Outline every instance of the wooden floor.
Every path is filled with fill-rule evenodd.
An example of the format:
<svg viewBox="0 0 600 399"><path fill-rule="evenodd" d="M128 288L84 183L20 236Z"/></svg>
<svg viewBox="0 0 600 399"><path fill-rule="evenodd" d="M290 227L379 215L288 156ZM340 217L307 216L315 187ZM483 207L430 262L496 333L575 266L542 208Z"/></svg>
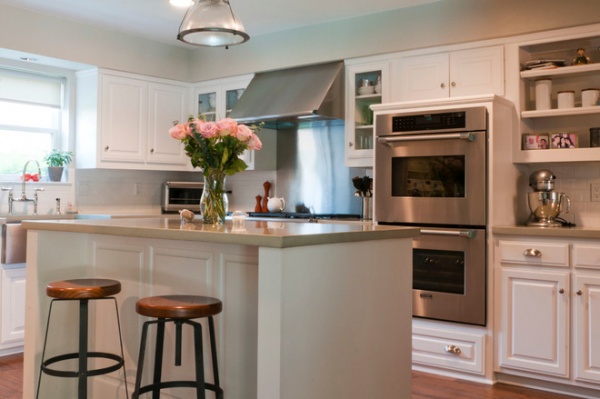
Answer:
<svg viewBox="0 0 600 399"><path fill-rule="evenodd" d="M444 377L418 372L413 372L413 388L412 399L571 399L575 397L554 394L523 388L502 384L497 384L493 386ZM22 371L23 359L22 355L13 355L0 358L0 399L22 399Z"/></svg>

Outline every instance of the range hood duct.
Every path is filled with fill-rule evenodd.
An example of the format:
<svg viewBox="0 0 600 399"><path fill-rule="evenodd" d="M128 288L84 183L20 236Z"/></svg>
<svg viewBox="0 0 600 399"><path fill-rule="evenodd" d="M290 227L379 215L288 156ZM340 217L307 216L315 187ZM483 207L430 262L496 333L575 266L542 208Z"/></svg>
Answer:
<svg viewBox="0 0 600 399"><path fill-rule="evenodd" d="M330 63L313 65L295 68L264 72L256 74L234 107L229 116L241 123L249 124L263 122L265 128L280 129L342 125L344 121L344 66L342 61Z"/></svg>

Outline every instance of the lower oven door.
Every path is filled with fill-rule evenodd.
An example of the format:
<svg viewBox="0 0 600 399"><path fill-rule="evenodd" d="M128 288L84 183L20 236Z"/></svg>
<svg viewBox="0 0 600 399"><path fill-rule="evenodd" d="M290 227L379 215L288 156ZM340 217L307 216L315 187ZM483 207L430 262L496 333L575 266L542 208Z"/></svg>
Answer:
<svg viewBox="0 0 600 399"><path fill-rule="evenodd" d="M419 317L477 325L486 325L486 231L482 229L428 229L422 228L420 236L414 239L413 250L413 315Z"/></svg>

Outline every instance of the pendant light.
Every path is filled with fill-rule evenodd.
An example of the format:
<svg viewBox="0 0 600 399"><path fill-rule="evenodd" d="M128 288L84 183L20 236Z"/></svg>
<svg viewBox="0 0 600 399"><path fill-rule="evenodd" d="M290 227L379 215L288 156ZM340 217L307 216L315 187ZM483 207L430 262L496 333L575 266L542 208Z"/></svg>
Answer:
<svg viewBox="0 0 600 399"><path fill-rule="evenodd" d="M249 35L244 30L242 23L235 17L228 0L198 0L188 9L179 29L177 39L186 43L194 45L215 47L220 46L238 45L250 39Z"/></svg>

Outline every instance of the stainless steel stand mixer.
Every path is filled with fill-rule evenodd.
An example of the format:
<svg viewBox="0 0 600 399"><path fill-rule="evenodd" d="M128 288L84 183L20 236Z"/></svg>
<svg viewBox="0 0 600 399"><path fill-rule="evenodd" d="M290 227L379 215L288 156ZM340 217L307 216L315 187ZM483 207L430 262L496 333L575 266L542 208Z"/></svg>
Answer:
<svg viewBox="0 0 600 399"><path fill-rule="evenodd" d="M563 193L554 192L554 182L556 177L550 170L544 169L532 173L529 178L529 186L535 191L528 193L528 203L531 215L525 224L529 226L542 227L561 227L565 224L556 220L561 213L570 213L570 200L568 196Z"/></svg>

